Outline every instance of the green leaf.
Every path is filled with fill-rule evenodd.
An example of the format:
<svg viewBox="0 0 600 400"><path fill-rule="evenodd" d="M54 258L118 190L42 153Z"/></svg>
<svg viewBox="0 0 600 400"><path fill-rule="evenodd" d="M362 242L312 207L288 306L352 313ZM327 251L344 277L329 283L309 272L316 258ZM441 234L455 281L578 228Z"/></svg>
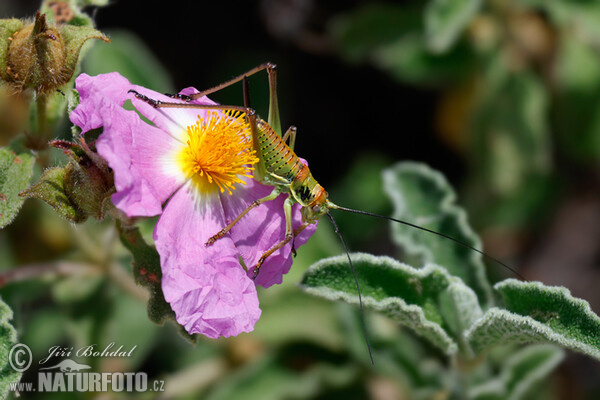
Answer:
<svg viewBox="0 0 600 400"><path fill-rule="evenodd" d="M572 34L563 35L557 58L556 69L557 73L556 98L556 106L552 109L556 117L557 137L560 142L559 148L578 162L585 161L592 161L600 159L600 54L597 49L581 41Z"/></svg>
<svg viewBox="0 0 600 400"><path fill-rule="evenodd" d="M164 325L165 321L172 320L178 327L181 335L192 342L196 342L196 337L187 333L183 327L176 322L175 314L171 307L164 298L161 286L162 274L160 263L160 257L156 250L153 246L149 246L144 240L137 227L125 227L120 224L118 225L121 242L130 251L133 257L133 272L136 283L148 289L150 296L147 307L148 316L151 321L159 325Z"/></svg>
<svg viewBox="0 0 600 400"><path fill-rule="evenodd" d="M18 194L28 186L33 173L34 158L31 154L23 153L17 155L8 148L0 148L0 229L11 223L18 213L24 201Z"/></svg>
<svg viewBox="0 0 600 400"><path fill-rule="evenodd" d="M13 317L13 313L9 306L0 298L0 398L6 398L9 392L10 384L13 383L19 382L22 374L16 371L10 366L9 359L9 354L11 349L17 342L17 334L15 329L10 323Z"/></svg>
<svg viewBox="0 0 600 400"><path fill-rule="evenodd" d="M394 206L394 217L446 235L476 248L481 248L481 241L468 224L465 211L455 204L456 196L454 191L442 175L423 164L408 162L402 162L384 171L384 187ZM486 277L484 265L480 254L448 239L401 224L392 222L392 238L405 252L411 263L425 264L432 263L445 267L451 274L459 277L474 290L483 305L490 304L492 300L490 287Z"/></svg>
<svg viewBox="0 0 600 400"><path fill-rule="evenodd" d="M370 4L335 19L329 30L335 45L342 56L351 62L371 62L400 80L420 84L437 84L448 81L453 82L470 73L473 55L469 46L461 42L443 54L434 54L428 47L424 37L423 16L423 4L412 6L398 5Z"/></svg>
<svg viewBox="0 0 600 400"><path fill-rule="evenodd" d="M446 53L440 54L431 53L427 47L421 32L412 32L401 37L388 45L374 49L372 57L374 64L387 71L398 80L423 85L437 85L449 82L455 82L460 80L471 72L473 55L471 49L464 43L459 43Z"/></svg>
<svg viewBox="0 0 600 400"><path fill-rule="evenodd" d="M598 46L600 43L600 27L598 23L600 19L600 4L596 1L592 0L572 1L543 1L537 0L535 5L547 12L553 21L552 22L559 27L562 32L568 31L572 31L576 33L579 40L593 46Z"/></svg>
<svg viewBox="0 0 600 400"><path fill-rule="evenodd" d="M511 279L495 284L495 288L502 296L506 309L491 308L473 326L466 334L468 340L474 349L481 351L491 346L509 343L554 343L566 348L584 353L600 360L600 318L593 313L586 301L572 297L567 289L562 287L549 287L537 282L523 282Z"/></svg>
<svg viewBox="0 0 600 400"><path fill-rule="evenodd" d="M454 354L458 349L457 342L450 336L453 332L462 342L462 329L478 318L481 313L475 294L457 278L450 276L444 268L429 264L418 270L385 256L380 257L362 253L353 253L351 256L360 287L364 306L382 313L399 323L408 327L448 354ZM309 293L331 300L340 300L353 304L358 304L357 290L346 255L324 259L309 267L301 283L302 288ZM441 304L447 302L451 304Z"/></svg>
<svg viewBox="0 0 600 400"><path fill-rule="evenodd" d="M109 32L111 39L111 46L95 46L88 51L83 62L83 70L90 75L95 75L117 71L131 82L161 92L172 92L174 88L169 72L141 39L128 31L116 30Z"/></svg>
<svg viewBox="0 0 600 400"><path fill-rule="evenodd" d="M366 60L374 49L391 44L400 37L412 31L418 31L422 29L421 14L421 7L411 7L389 4L368 4L349 13L336 17L328 28L339 51L350 61L356 62Z"/></svg>
<svg viewBox="0 0 600 400"><path fill-rule="evenodd" d="M528 396L536 386L552 372L564 358L564 352L560 349L551 345L535 345L528 346L510 356L502 367L499 377L474 387L469 390L469 398L475 400L516 400L529 398Z"/></svg>
<svg viewBox="0 0 600 400"><path fill-rule="evenodd" d="M470 197L472 217L482 225L490 225L506 227L517 226L540 218L551 192L551 151L548 121L549 104L548 93L539 77L529 72L512 72L504 57L495 56L490 62L485 73L485 83L477 98L471 127L470 160Z"/></svg>
<svg viewBox="0 0 600 400"><path fill-rule="evenodd" d="M424 17L425 23L427 45L430 50L437 53L442 53L447 51L453 46L468 24L481 7L481 0L430 0L426 8Z"/></svg>
<svg viewBox="0 0 600 400"><path fill-rule="evenodd" d="M87 218L86 214L75 206L68 198L64 188L65 169L60 167L56 167L45 170L39 182L34 185L20 194L21 197L36 198L42 200L49 204L60 216L71 222L78 223L82 222Z"/></svg>

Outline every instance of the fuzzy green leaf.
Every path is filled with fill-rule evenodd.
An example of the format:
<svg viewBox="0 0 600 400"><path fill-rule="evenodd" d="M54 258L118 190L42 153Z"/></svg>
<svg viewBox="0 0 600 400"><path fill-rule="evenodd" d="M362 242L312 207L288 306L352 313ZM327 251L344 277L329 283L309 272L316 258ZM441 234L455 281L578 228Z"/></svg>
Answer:
<svg viewBox="0 0 600 400"><path fill-rule="evenodd" d="M383 174L385 191L392 201L395 210L394 217L446 235L476 248L481 248L481 241L468 224L465 211L455 204L456 197L454 191L442 175L422 163L404 162L385 170ZM411 263L425 264L432 263L443 266L452 274L459 277L474 290L483 305L491 304L491 289L486 278L485 268L480 254L448 239L401 224L392 222L393 239L405 252Z"/></svg>
<svg viewBox="0 0 600 400"><path fill-rule="evenodd" d="M9 359L10 350L17 342L17 335L16 331L9 321L13 319L13 313L9 306L0 298L0 398L5 399L9 392L11 383L19 382L22 374L16 371L10 366Z"/></svg>
<svg viewBox="0 0 600 400"><path fill-rule="evenodd" d="M498 344L515 343L554 343L570 349L584 353L600 360L600 317L593 313L586 301L572 297L569 291L563 287L549 287L537 282L523 282L512 279L508 279L495 285L495 289L500 293L504 301L505 309L491 308L473 326L465 335L473 348L479 351Z"/></svg>
<svg viewBox="0 0 600 400"><path fill-rule="evenodd" d="M60 216L71 222L78 223L82 222L87 218L86 214L75 206L69 199L65 191L64 185L65 169L60 167L57 167L45 170L39 182L34 185L20 194L21 197L36 198L42 200L49 204Z"/></svg>
<svg viewBox="0 0 600 400"><path fill-rule="evenodd" d="M119 224L119 232L121 241L126 248L130 251L133 257L133 272L136 283L148 289L150 296L147 307L148 316L151 321L159 325L163 325L166 321L171 320L179 327L180 335L195 343L196 337L187 333L183 327L176 322L175 314L171 307L164 298L161 286L162 274L160 263L160 257L156 250L153 246L149 246L144 240L137 227L125 227Z"/></svg>
<svg viewBox="0 0 600 400"><path fill-rule="evenodd" d="M452 47L470 21L478 11L481 5L481 0L431 0L426 8L424 17L425 23L427 44L429 49L437 53L442 53Z"/></svg>
<svg viewBox="0 0 600 400"><path fill-rule="evenodd" d="M8 148L0 148L0 229L11 223L18 213L24 201L18 194L28 186L33 173L34 157L30 154L24 153L17 155Z"/></svg>
<svg viewBox="0 0 600 400"><path fill-rule="evenodd" d="M475 294L457 278L450 276L446 270L440 267L430 264L421 269L416 269L388 257L359 253L355 253L351 255L363 298L363 303L365 307L381 312L403 325L408 327L448 354L456 353L459 344L451 337L452 333L462 342L462 330L480 316L481 312ZM324 259L311 266L306 273L301 284L306 292L331 300L341 300L353 304L358 304L357 290L346 255Z"/></svg>
<svg viewBox="0 0 600 400"><path fill-rule="evenodd" d="M528 399L527 395L545 378L547 377L564 358L564 352L560 349L551 345L536 345L532 346L528 346L510 356L502 367L500 374L497 378L474 387L469 390L469 398L473 400L513 400Z"/></svg>

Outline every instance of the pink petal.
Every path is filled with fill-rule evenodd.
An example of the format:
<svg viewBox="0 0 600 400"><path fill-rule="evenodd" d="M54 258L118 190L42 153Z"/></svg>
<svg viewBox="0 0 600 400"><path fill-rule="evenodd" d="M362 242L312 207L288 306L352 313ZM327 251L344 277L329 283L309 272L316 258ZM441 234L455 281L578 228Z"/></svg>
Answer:
<svg viewBox="0 0 600 400"><path fill-rule="evenodd" d="M91 77L86 74L79 75L76 80L76 86L80 99L80 103L70 115L71 122L80 127L84 133L92 129L96 129L104 125L104 115L98 111L99 105L105 98L118 105L122 105L127 98L127 91L131 86L128 80L116 72Z"/></svg>
<svg viewBox="0 0 600 400"><path fill-rule="evenodd" d="M260 315L256 290L252 280L248 278L239 263L236 249L230 238L225 237L208 247L203 246L207 239L222 228L225 222L222 208L218 197L197 199L189 191L189 187L185 186L178 191L168 203L157 224L154 235L156 246L160 255L163 274L162 288L165 298L175 312L177 321L190 333L200 333L210 337L229 336L251 331Z"/></svg>
<svg viewBox="0 0 600 400"><path fill-rule="evenodd" d="M128 92L133 86L124 78L115 72L94 77L83 74L78 77L76 82L80 95L80 104L71 114L71 120L85 131L103 126L103 132L97 142L97 149L100 155L107 160L114 173L116 193L112 198L114 204L129 216L149 216L161 214L162 205L173 192L184 183L185 177L177 172L167 156L183 145L169 134L142 121L135 111L127 111L121 107L128 97ZM152 111L156 114L157 110L150 107Z"/></svg>

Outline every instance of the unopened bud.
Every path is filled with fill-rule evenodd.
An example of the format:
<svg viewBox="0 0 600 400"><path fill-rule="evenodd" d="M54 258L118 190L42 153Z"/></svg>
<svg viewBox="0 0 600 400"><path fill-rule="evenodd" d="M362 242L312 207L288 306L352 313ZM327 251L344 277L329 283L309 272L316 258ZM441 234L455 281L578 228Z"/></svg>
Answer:
<svg viewBox="0 0 600 400"><path fill-rule="evenodd" d="M113 192L112 176L108 176L85 155L82 155L78 161L72 160L65 166L64 187L65 193L71 202L85 214L100 220L104 218L106 207L110 205L110 196Z"/></svg>
<svg viewBox="0 0 600 400"><path fill-rule="evenodd" d="M47 23L45 15L38 12L33 23L25 24L18 20L0 20L0 45L0 77L18 91L30 88L43 93L53 91L66 84L71 78L75 70L82 45L89 39L94 38L109 41L101 32L89 27L80 27L69 25L52 26Z"/></svg>

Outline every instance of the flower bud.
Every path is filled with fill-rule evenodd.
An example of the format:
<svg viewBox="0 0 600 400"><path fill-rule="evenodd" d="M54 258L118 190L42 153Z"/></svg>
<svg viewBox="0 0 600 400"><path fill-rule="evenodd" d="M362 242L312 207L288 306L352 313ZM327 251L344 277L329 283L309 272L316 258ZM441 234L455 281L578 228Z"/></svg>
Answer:
<svg viewBox="0 0 600 400"><path fill-rule="evenodd" d="M47 23L45 14L37 12L34 23L26 24L16 19L6 20L0 20L0 51L0 77L18 91L30 88L42 93L46 93L56 90L67 83L74 73L82 46L88 39L95 38L107 41L110 40L100 32L90 27L67 25L60 25L54 26Z"/></svg>
<svg viewBox="0 0 600 400"><path fill-rule="evenodd" d="M72 203L85 214L100 220L104 217L106 204L107 200L110 203L111 186L100 169L91 162L86 156L81 158L79 164L73 161L69 162L65 168L64 185L64 189L67 196Z"/></svg>

